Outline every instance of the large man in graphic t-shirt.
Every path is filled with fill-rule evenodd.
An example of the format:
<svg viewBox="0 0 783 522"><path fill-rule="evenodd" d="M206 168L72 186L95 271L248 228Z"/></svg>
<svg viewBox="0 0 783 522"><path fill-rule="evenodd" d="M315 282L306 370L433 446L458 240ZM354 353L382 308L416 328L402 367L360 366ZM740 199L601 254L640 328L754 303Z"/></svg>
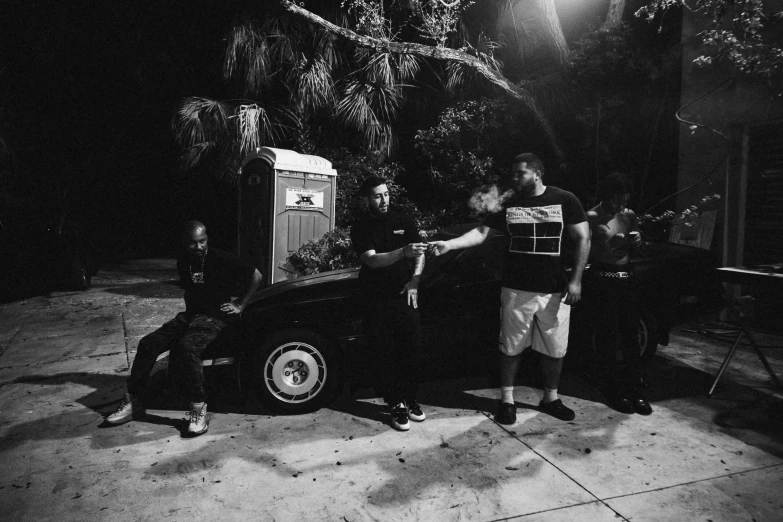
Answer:
<svg viewBox="0 0 783 522"><path fill-rule="evenodd" d="M488 216L483 224L454 239L430 243L429 252L436 256L451 250L479 245L494 233L504 233L509 239L502 280L501 301L500 367L501 397L500 407L495 419L502 424L516 423L516 409L513 396L514 382L522 352L529 347L540 353L545 389L539 410L562 420L572 420L575 414L558 399L557 390L568 339L571 306L581 299L581 279L590 249L590 235L585 213L578 199L568 191L543 185L544 165L535 154L526 153L518 156L512 162L511 179L513 194L503 205L503 211ZM573 266L567 278L561 257L565 240L573 241Z"/></svg>

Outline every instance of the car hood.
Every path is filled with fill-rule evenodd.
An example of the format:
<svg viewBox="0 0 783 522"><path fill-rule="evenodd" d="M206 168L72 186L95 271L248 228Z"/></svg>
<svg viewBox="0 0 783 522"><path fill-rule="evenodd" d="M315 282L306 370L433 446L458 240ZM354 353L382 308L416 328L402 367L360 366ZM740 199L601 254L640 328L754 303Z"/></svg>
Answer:
<svg viewBox="0 0 783 522"><path fill-rule="evenodd" d="M349 268L329 272L325 272L276 283L255 293L248 303L248 307L254 307L263 306L268 303L286 301L294 299L300 301L319 300L343 296L353 291L357 287L359 268Z"/></svg>

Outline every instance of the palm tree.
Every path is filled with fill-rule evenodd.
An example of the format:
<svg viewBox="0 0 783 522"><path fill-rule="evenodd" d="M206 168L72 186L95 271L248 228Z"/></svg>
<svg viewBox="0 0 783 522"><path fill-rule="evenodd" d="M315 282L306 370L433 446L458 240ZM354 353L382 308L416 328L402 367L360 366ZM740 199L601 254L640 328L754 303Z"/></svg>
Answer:
<svg viewBox="0 0 783 522"><path fill-rule="evenodd" d="M350 0L342 11L335 2L308 2L309 11L288 0L280 0L280 5L267 9L262 18L249 18L235 25L228 34L222 75L237 91L238 99L225 101L193 96L183 100L172 123L177 142L183 147L182 164L186 169L209 160L220 177L235 180L236 164L242 156L260 145L273 144L282 138L291 139L305 152L312 150L311 129L319 122L330 120L359 134L366 150L392 154L396 143L394 128L408 89L413 87L424 64L445 78L442 86L455 92L470 82L489 82L527 107L557 150L556 140L546 118L527 91L509 82L502 74L502 63L493 56L497 45L488 35L480 33L472 46L460 18L466 2L459 0L378 1ZM434 47L419 41L434 42ZM408 24L411 15L416 22Z"/></svg>

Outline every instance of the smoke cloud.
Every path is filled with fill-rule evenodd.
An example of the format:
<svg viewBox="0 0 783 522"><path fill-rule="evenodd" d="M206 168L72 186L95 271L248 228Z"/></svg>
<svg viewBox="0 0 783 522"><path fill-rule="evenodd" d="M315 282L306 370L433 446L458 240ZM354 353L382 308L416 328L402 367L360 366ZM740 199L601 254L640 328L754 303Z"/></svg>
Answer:
<svg viewBox="0 0 783 522"><path fill-rule="evenodd" d="M499 212L503 209L502 204L514 194L513 190L507 190L500 195L499 190L496 184L488 187L484 187L476 191L471 197L468 203L469 207L479 214L495 213Z"/></svg>

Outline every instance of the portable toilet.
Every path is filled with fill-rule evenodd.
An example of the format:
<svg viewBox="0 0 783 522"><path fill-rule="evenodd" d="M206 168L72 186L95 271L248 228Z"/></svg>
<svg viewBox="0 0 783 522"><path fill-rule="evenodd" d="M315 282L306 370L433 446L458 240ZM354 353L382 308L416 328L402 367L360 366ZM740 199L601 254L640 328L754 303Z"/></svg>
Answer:
<svg viewBox="0 0 783 522"><path fill-rule="evenodd" d="M263 275L263 285L267 286L297 276L285 265L288 256L306 242L319 239L335 226L336 174L330 162L321 157L301 154L290 150L263 147L243 158L239 174L238 249L240 257L252 261Z"/></svg>

